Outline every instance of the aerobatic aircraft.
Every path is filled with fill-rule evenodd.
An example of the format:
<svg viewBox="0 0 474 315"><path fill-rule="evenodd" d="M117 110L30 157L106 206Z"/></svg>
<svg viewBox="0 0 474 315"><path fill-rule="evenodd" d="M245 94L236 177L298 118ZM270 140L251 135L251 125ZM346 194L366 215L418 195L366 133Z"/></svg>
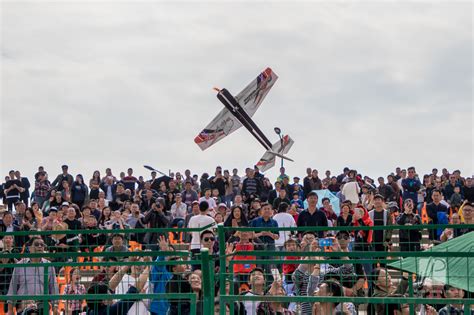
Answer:
<svg viewBox="0 0 474 315"><path fill-rule="evenodd" d="M243 126L249 131L266 150L266 152L256 165L263 172L274 166L276 157L292 161L293 160L285 156L288 152L294 142L288 135L283 135L278 142L272 144L251 118L255 113L263 101L263 100L278 78L271 68L266 68L263 72L238 94L234 97L227 89L220 89L214 88L218 91L217 97L225 107L194 139L195 143L203 150L208 148L217 142Z"/></svg>

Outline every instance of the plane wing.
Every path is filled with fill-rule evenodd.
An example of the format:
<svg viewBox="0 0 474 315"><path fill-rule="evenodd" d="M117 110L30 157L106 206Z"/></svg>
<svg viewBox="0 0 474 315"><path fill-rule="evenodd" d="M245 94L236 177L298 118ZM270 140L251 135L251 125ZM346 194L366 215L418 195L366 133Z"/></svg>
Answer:
<svg viewBox="0 0 474 315"><path fill-rule="evenodd" d="M228 109L224 108L199 134L199 135L195 137L194 142L203 150L204 150L225 137L235 131L243 125L234 117L234 116Z"/></svg>
<svg viewBox="0 0 474 315"><path fill-rule="evenodd" d="M257 110L272 87L278 78L278 76L273 72L271 68L267 67L264 71L260 73L257 77L238 94L235 98L239 103L245 110L251 118Z"/></svg>
<svg viewBox="0 0 474 315"><path fill-rule="evenodd" d="M245 110L248 116L252 117L275 82L279 77L269 68L267 68L262 72L234 98ZM227 108L224 108L199 134L194 140L203 151L241 127L242 125Z"/></svg>
<svg viewBox="0 0 474 315"><path fill-rule="evenodd" d="M294 143L293 139L286 135L282 137L282 141L279 140L272 145L271 151L269 150L264 154L257 164L256 164L260 171L264 172L271 168L275 165L276 157L275 152L279 154L284 155L288 153L291 147ZM282 147L282 142L284 143Z"/></svg>

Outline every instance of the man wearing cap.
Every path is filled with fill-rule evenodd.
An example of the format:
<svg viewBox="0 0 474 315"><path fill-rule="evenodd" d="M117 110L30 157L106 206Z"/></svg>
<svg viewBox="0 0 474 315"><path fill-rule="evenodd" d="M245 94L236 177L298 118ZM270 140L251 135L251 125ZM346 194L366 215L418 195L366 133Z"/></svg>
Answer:
<svg viewBox="0 0 474 315"><path fill-rule="evenodd" d="M65 179L69 184L71 187L74 180L72 175L68 173L68 166L66 165L62 165L62 173L58 175L51 185L54 187L56 187L56 189L61 191L63 188L61 184Z"/></svg>
<svg viewBox="0 0 474 315"><path fill-rule="evenodd" d="M369 212L369 216L375 226L388 226L392 225L391 217L388 211L384 207L384 197L380 194L376 194L374 197L374 209ZM374 251L386 251L387 245L391 243L392 230L373 230L373 237Z"/></svg>
<svg viewBox="0 0 474 315"><path fill-rule="evenodd" d="M51 185L47 177L46 172L42 171L37 173L37 180L35 181L34 200L38 203L40 208L42 208L43 204L46 200L49 192L51 188Z"/></svg>

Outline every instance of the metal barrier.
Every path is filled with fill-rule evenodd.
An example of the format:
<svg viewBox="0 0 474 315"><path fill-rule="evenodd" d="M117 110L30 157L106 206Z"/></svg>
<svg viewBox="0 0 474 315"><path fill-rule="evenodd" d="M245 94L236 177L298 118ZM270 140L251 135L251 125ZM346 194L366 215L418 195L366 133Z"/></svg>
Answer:
<svg viewBox="0 0 474 315"><path fill-rule="evenodd" d="M43 294L29 295L24 294L12 296L0 295L0 302L7 303L7 301L26 301L31 300L42 303L42 314L59 314L58 303L66 301L78 301L116 300L139 301L145 299L150 299L172 301L189 301L189 314L197 314L198 298L194 292L184 293L157 293L123 294L87 294L73 295L51 294L50 289L51 281L55 281L59 286L58 279L52 280L51 273L56 269L98 267L148 266L151 268L155 266L199 265L202 272L202 303L204 314L213 314L214 288L210 282L214 275L208 267L212 260L207 249L201 249L199 259L190 256L190 251L166 251L156 250L125 252L89 252L85 251L53 253L46 252L38 253L23 252L19 253L2 253L0 259L60 259L67 258L67 261L43 261L35 262L29 261L21 263L4 263L0 265L2 272L8 268L26 273L27 268L33 268L42 274L41 284ZM82 235L101 233L106 234L158 233L177 232L172 228L153 228L148 229L108 230L78 230L56 231L34 231L0 232L0 238L10 235L15 237L30 236L49 236L57 234ZM110 257L123 258L130 257L157 257L157 261L100 261L90 262L78 261L82 258L105 258ZM211 227L211 225L202 228L188 229L180 229L179 232L201 232ZM167 260L163 258L172 256L179 257L185 260ZM0 309L0 315L4 310Z"/></svg>
<svg viewBox="0 0 474 315"><path fill-rule="evenodd" d="M348 260L341 258L346 257L351 258L351 264L380 264L384 265L398 263L402 264L400 258L425 259L431 259L436 258L448 261L457 258L466 258L465 267L468 272L474 262L474 248L466 248L466 251L450 251L449 246L445 252L438 252L430 250L415 252L354 251L346 252L320 251L316 252L306 251L293 252L270 250L258 250L240 251L220 256L220 265L224 264L230 258L228 271L219 275L220 292L220 314L225 315L227 305L233 315L235 301L246 301L299 303L332 302L342 303L347 302L362 304L408 304L410 313L415 315L415 306L421 304L463 304L465 314L470 314L470 305L474 305L474 299L470 297L462 299L434 298L419 297L415 296L414 276L418 271L409 275L407 279L408 283L408 296L366 297L291 296L269 295L248 296L236 294L232 284L229 289L230 292L226 293L226 283L235 281L233 270L234 264L264 266L286 264L314 264L319 265L340 264L347 264ZM226 233L244 231L256 232L269 231L314 232L341 231L358 231L397 230L404 229L408 230L456 228L460 228L474 230L474 225L432 225L410 226L391 226L325 227L273 228L267 227L263 228L225 227L219 224L218 229L219 248L226 248L225 239ZM449 274L450 268L446 268L446 278L449 279L457 276ZM251 259L232 260L235 256L252 257ZM474 247L474 232L469 233L470 242ZM468 273L472 276L467 278L467 282L474 281L474 274ZM293 259L283 259L282 257L293 257ZM306 257L304 261L298 258Z"/></svg>

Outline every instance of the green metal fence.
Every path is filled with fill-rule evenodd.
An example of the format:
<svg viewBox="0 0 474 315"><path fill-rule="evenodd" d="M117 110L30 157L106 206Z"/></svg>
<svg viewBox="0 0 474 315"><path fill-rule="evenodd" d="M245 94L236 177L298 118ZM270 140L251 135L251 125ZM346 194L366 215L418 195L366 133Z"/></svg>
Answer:
<svg viewBox="0 0 474 315"><path fill-rule="evenodd" d="M241 251L220 256L221 266L229 257L242 256L254 256L250 259L230 260L228 271L219 275L220 290L220 314L225 314L226 304L233 315L235 301L283 302L291 303L335 302L339 303L348 302L360 304L408 304L410 314L415 314L415 305L426 304L463 304L465 314L470 314L470 306L474 305L474 301L471 297L460 299L416 297L412 273L408 278L408 291L406 296L395 297L391 296L381 298L368 296L360 297L296 296L274 296L270 295L258 296L247 296L236 294L234 290L234 286L230 286L230 292L226 293L226 282L231 282L235 280L232 270L233 264L253 264L260 266L284 264L298 264L303 263L320 265L325 264L343 264L349 262L342 257L349 257L352 264L385 264L401 262L402 258L411 257L415 259L424 259L439 258L448 261L457 258L466 258L465 268L469 271L474 261L474 247L461 251L454 251L436 252L431 250L414 252L393 252L367 251L337 252L325 251L313 252L307 251L291 252L271 250L251 251ZM341 231L352 231L399 230L403 228L407 230L434 229L445 229L448 225L424 225L422 226L379 226L363 227L323 227L277 228L278 232L287 231L298 233L309 231L314 232ZM230 231L246 231L257 232L275 230L271 228L235 228L218 225L218 236L220 249L225 247L225 235ZM450 228L474 229L474 225L466 225L449 225ZM474 281L474 273L468 272L467 283ZM282 259L289 256L294 257L308 257L304 261L297 259ZM471 245L474 246L474 233L470 232ZM449 275L449 268L446 269L448 279L457 275Z"/></svg>

